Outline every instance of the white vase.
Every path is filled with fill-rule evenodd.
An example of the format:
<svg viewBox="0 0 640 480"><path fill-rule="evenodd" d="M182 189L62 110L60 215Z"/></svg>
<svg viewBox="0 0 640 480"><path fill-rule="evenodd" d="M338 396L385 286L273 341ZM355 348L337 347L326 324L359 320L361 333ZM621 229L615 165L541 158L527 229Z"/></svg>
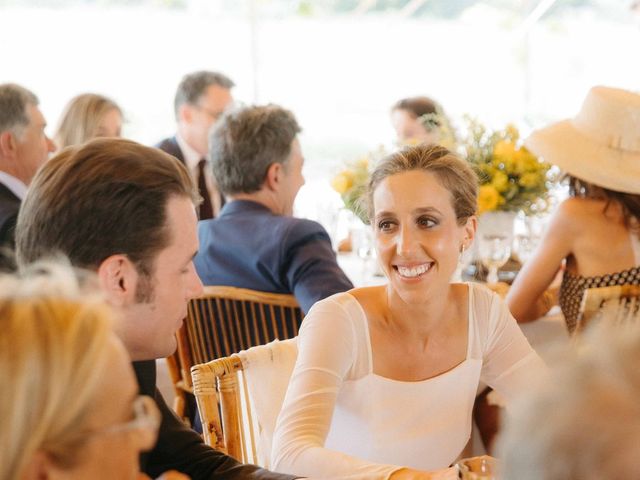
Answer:
<svg viewBox="0 0 640 480"><path fill-rule="evenodd" d="M476 239L480 239L482 235L494 235L507 236L509 245L512 245L514 236L514 223L518 212L504 211L492 211L481 214L478 218L478 226L476 234ZM471 257L475 262L480 260L479 250L478 246L479 242L475 240L472 246L472 253Z"/></svg>
<svg viewBox="0 0 640 480"><path fill-rule="evenodd" d="M486 234L507 235L512 242L514 235L514 223L518 212L504 211L492 211L481 214L478 219L478 228L477 235Z"/></svg>

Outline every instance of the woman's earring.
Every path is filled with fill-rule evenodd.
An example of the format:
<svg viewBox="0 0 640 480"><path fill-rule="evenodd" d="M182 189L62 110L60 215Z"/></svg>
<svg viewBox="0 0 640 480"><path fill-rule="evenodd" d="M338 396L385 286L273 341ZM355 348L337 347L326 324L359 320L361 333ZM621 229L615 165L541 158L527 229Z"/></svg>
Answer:
<svg viewBox="0 0 640 480"><path fill-rule="evenodd" d="M459 254L459 263L463 263L462 261L466 248L467 247L463 244L461 244Z"/></svg>

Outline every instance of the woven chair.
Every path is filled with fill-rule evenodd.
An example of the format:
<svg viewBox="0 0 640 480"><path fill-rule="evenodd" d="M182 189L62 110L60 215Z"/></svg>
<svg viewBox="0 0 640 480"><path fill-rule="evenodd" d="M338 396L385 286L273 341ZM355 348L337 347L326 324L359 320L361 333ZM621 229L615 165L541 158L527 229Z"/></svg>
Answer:
<svg viewBox="0 0 640 480"><path fill-rule="evenodd" d="M586 289L584 293L577 322L576 334L584 330L592 323L604 320L613 324L622 324L640 319L640 286L630 285L622 285L618 286L612 286Z"/></svg>
<svg viewBox="0 0 640 480"><path fill-rule="evenodd" d="M296 339L290 339L283 341L277 340L265 345L257 346L230 356L194 366L191 370L194 392L201 418L205 443L231 456L244 463L250 463L269 468L272 439L278 414L281 408L297 355Z"/></svg>
<svg viewBox="0 0 640 480"><path fill-rule="evenodd" d="M201 296L189 302L187 319L177 334L177 362L181 376L174 385L177 396L176 406L184 406L182 411L176 412L180 417L193 419L195 417L190 370L192 366L230 355L253 346L262 345L277 339L282 340L294 338L297 334L304 315L293 295L269 293L227 286L206 286Z"/></svg>

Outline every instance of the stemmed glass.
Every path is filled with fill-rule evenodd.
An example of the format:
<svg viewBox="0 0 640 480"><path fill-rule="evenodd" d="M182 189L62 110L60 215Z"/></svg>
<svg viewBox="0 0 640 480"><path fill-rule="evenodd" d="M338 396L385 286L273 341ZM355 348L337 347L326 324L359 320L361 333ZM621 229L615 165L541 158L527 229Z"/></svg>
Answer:
<svg viewBox="0 0 640 480"><path fill-rule="evenodd" d="M456 465L461 475L461 478L465 480L494 480L498 478L498 461L493 457L484 455L478 457L468 458L460 460Z"/></svg>
<svg viewBox="0 0 640 480"><path fill-rule="evenodd" d="M358 256L362 262L362 268L364 275L368 274L370 264L375 258L375 249L372 229L368 226L363 225L359 228L357 228L352 232L354 237L353 242L354 248Z"/></svg>
<svg viewBox="0 0 640 480"><path fill-rule="evenodd" d="M515 236L515 253L519 261L524 264L528 261L536 247L536 239L528 235L519 234Z"/></svg>
<svg viewBox="0 0 640 480"><path fill-rule="evenodd" d="M487 277L487 283L498 283L498 269L506 263L510 257L511 251L510 243L511 239L506 235L491 233L493 234L481 234L479 241L479 252L482 263L489 269L489 273Z"/></svg>

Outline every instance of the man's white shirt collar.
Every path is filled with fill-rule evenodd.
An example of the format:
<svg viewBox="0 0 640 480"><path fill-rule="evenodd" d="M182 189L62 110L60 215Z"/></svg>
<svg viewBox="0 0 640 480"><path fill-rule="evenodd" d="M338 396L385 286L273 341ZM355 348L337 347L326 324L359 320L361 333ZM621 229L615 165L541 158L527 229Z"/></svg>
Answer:
<svg viewBox="0 0 640 480"><path fill-rule="evenodd" d="M22 201L25 197L27 192L27 186L20 180L5 172L0 171L0 182L4 185L17 197Z"/></svg>
<svg viewBox="0 0 640 480"><path fill-rule="evenodd" d="M177 133L176 138L177 143L183 154L185 163L189 170L193 172L197 171L198 164L203 157L194 149Z"/></svg>

